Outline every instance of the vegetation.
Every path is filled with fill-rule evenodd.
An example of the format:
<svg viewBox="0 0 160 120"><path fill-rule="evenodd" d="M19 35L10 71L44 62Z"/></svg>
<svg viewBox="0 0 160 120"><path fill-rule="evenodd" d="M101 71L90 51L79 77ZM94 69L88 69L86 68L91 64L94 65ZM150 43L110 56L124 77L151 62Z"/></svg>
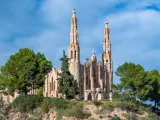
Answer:
<svg viewBox="0 0 160 120"><path fill-rule="evenodd" d="M79 103L76 104L71 106L73 107L69 108L71 109L66 109L64 112L64 116L73 117L75 117L81 119L87 118L91 116L91 114L86 112L84 112L83 108L83 104Z"/></svg>
<svg viewBox="0 0 160 120"><path fill-rule="evenodd" d="M43 100L43 97L38 95L28 95L26 96L20 96L14 100L12 104L12 109L13 107L14 111L19 112L23 112L21 113L26 112L33 112L33 110L37 108Z"/></svg>
<svg viewBox="0 0 160 120"><path fill-rule="evenodd" d="M102 102L100 101L95 101L97 100L93 101L94 105L96 105L98 107L102 105Z"/></svg>
<svg viewBox="0 0 160 120"><path fill-rule="evenodd" d="M154 113L150 113L147 117L147 120L160 120L160 117L158 116L156 116L158 115Z"/></svg>
<svg viewBox="0 0 160 120"><path fill-rule="evenodd" d="M79 91L78 89L78 85L76 80L74 80L74 76L72 75L71 74L69 70L69 59L66 55L64 50L63 52L63 56L60 60L62 61L62 65L61 70L62 72L59 74L60 76L59 80L58 78L59 84L58 91L68 99L72 99L76 97L75 96L80 92L77 91Z"/></svg>
<svg viewBox="0 0 160 120"><path fill-rule="evenodd" d="M47 113L47 111L48 113L51 108L55 108L56 110L63 109L67 109L71 108L70 102L67 100L60 98L53 98L55 99L51 98L45 98L41 104L40 107L42 108L43 112Z"/></svg>
<svg viewBox="0 0 160 120"><path fill-rule="evenodd" d="M94 105L98 108L96 112L99 114L105 115L115 110L115 108L119 108L122 110L127 111L128 114L124 116L128 120L136 120L141 119L152 120L156 120L160 119L158 115L158 108L160 100L160 73L156 70L146 71L141 65L132 63L125 63L117 68L116 74L120 79L120 83L117 85L112 85L113 95L113 103L107 100L103 101L93 101L89 103L87 101L83 101L69 100L75 98L79 91L77 82L71 74L69 70L69 59L63 50L63 57L60 59L62 63L60 76L58 79L59 84L58 88L58 92L62 94L62 98L63 97L67 99L59 98L43 98L43 92L44 76L50 71L52 66L50 61L47 61L44 55L40 53L35 54L33 51L27 48L18 50L20 51L13 55L12 55L7 62L1 69L0 74L0 93L6 90L12 95L16 90L20 92L21 95L14 100L11 106L6 107L0 98L0 107L4 109L0 109L0 119L8 119L4 116L11 110L15 112L21 112L23 113L28 112L32 112L35 116L39 116L40 112L34 111L39 108L41 112L45 114L49 113L52 109L58 112L57 119L61 119L62 116L73 117L80 119L90 118L91 119L95 119L91 117L91 113L85 111L83 107L87 104L91 104ZM38 95L27 95L27 93L31 88L38 89ZM148 100L156 102L155 103L154 107L143 103ZM108 115L111 120L120 120L119 116ZM146 112L148 117L144 116L141 118L138 117ZM100 119L104 116L100 116L99 115Z"/></svg>
<svg viewBox="0 0 160 120"><path fill-rule="evenodd" d="M138 99L142 101L144 101L148 100L155 101L155 107L158 107L158 103L160 99L160 75L158 71L156 70L149 71L145 71L143 67L140 65L139 64L137 65L133 63L125 63L121 66L119 66L116 72L117 76L121 77L120 78L120 84L115 87L114 88L118 90L118 94L120 94L121 98L125 100L133 100ZM118 97L118 95L115 96Z"/></svg>
<svg viewBox="0 0 160 120"><path fill-rule="evenodd" d="M84 106L89 105L93 105L97 106L97 108L95 112L95 114L98 114L100 118L101 118L108 113L114 112L115 108L119 108L127 112L128 113L123 116L128 120L136 120L140 119L149 120L158 120L159 118L159 116L153 112L153 108L150 106L145 105L140 102L132 101L123 101L117 100L119 101L114 100L111 102L107 100L103 101L95 101L91 102L83 101L69 100L61 98L44 98L43 96L35 95L28 95L26 96L20 96L14 100L15 101L11 104L11 108L9 110L11 110L13 112L19 112L24 113L28 112L33 114L36 119L42 115L48 114L49 113L53 111L56 111L57 113L57 119L60 120L61 120L63 116L70 117L74 117L78 119L86 119L84 118L90 119L94 119L92 115L94 113L90 113L86 108L84 110ZM110 118L113 120L120 120L119 116L114 115L110 115ZM146 115L147 116L143 116L146 111ZM143 118L140 118L140 114L141 116L142 114ZM10 111L8 111L9 114Z"/></svg>
<svg viewBox="0 0 160 120"><path fill-rule="evenodd" d="M61 118L63 116L73 117L80 118L87 118L91 116L91 114L83 111L83 103L84 102L80 103L76 101L71 101L61 98L43 98L42 96L36 95L29 95L25 96L20 96L14 100L14 102L12 104L12 109L16 112L22 112L20 113L29 112L34 113L34 110L38 108L41 108L41 110L43 113L47 113L52 109L56 110L58 113L58 117Z"/></svg>
<svg viewBox="0 0 160 120"><path fill-rule="evenodd" d="M0 88L2 89L7 88L9 92L13 94L14 92L14 91L18 90L21 94L25 94L25 96L30 89L31 88L38 88L44 85L44 76L51 70L52 66L51 62L46 60L45 56L43 54L39 53L35 54L33 51L28 48L23 48L25 49L20 49L18 52L13 55L11 55L9 59L6 63L1 69L0 80Z"/></svg>
<svg viewBox="0 0 160 120"><path fill-rule="evenodd" d="M39 87L38 91L37 92L38 95L43 96L43 87Z"/></svg>
<svg viewBox="0 0 160 120"><path fill-rule="evenodd" d="M113 116L111 120L122 120L117 116Z"/></svg>

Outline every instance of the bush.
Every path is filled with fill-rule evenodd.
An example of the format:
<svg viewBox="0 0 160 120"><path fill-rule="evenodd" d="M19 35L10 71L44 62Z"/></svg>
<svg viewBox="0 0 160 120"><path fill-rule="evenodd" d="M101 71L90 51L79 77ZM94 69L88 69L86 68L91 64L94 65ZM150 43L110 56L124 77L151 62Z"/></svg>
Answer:
<svg viewBox="0 0 160 120"><path fill-rule="evenodd" d="M83 111L83 104L76 103L78 104L75 105L71 107L73 108L65 110L64 116L73 117L75 117L79 119L84 119L89 117L92 115L89 113L87 113Z"/></svg>
<svg viewBox="0 0 160 120"><path fill-rule="evenodd" d="M117 103L116 102L104 101L102 104L102 108L109 111L113 111L116 106Z"/></svg>
<svg viewBox="0 0 160 120"><path fill-rule="evenodd" d="M98 107L103 104L102 103L101 101L95 101L97 100L93 101L94 105Z"/></svg>
<svg viewBox="0 0 160 120"><path fill-rule="evenodd" d="M133 114L128 114L127 120L138 120L137 116Z"/></svg>
<svg viewBox="0 0 160 120"><path fill-rule="evenodd" d="M130 103L124 102L120 102L122 103L118 103L117 106L118 107L122 109L122 110L126 110L132 112L138 112L138 107L137 109L138 106L133 103L129 102Z"/></svg>
<svg viewBox="0 0 160 120"><path fill-rule="evenodd" d="M40 87L38 90L37 94L41 96L43 96L43 87Z"/></svg>
<svg viewBox="0 0 160 120"><path fill-rule="evenodd" d="M121 94L120 96L119 92L113 92L112 95L112 99L115 99L116 100L121 98Z"/></svg>
<svg viewBox="0 0 160 120"><path fill-rule="evenodd" d="M152 108L147 106L142 105L144 106L141 105L138 107L139 111L145 112L143 111L147 112L151 112L152 110Z"/></svg>
<svg viewBox="0 0 160 120"><path fill-rule="evenodd" d="M45 98L41 104L40 106L45 113L50 112L48 111L52 108L55 108L57 110L62 109L66 109L71 108L71 103L67 100L60 98Z"/></svg>
<svg viewBox="0 0 160 120"><path fill-rule="evenodd" d="M15 99L11 105L12 105L13 110L15 110L17 112L33 112L34 109L38 107L43 100L43 97L38 95L29 95L25 96L20 96Z"/></svg>
<svg viewBox="0 0 160 120"><path fill-rule="evenodd" d="M153 113L151 113L147 116L147 120L160 120L160 118L157 114Z"/></svg>
<svg viewBox="0 0 160 120"><path fill-rule="evenodd" d="M62 120L63 116L64 116L65 110L64 109L60 109L56 112L58 113L57 116L56 120Z"/></svg>
<svg viewBox="0 0 160 120"><path fill-rule="evenodd" d="M115 116L110 119L112 120L122 120L117 116Z"/></svg>

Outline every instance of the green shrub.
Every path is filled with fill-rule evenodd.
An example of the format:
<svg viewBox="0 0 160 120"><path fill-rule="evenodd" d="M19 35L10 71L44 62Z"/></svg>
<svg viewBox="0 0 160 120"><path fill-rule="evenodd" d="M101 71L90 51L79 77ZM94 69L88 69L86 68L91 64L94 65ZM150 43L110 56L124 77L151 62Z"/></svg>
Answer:
<svg viewBox="0 0 160 120"><path fill-rule="evenodd" d="M116 106L117 103L116 102L104 101L101 106L102 106L102 108L109 111L113 111Z"/></svg>
<svg viewBox="0 0 160 120"><path fill-rule="evenodd" d="M140 105L139 108L139 110L145 112L143 111L150 112L152 111L152 108L144 105Z"/></svg>
<svg viewBox="0 0 160 120"><path fill-rule="evenodd" d="M64 116L73 117L75 117L79 119L82 119L90 117L92 115L89 113L87 113L83 111L83 104L77 104L75 105L71 107L73 108L65 110Z"/></svg>
<svg viewBox="0 0 160 120"><path fill-rule="evenodd" d="M95 101L97 100L93 101L94 105L98 107L103 104L102 103L101 101Z"/></svg>
<svg viewBox="0 0 160 120"><path fill-rule="evenodd" d="M44 112L47 112L45 113L50 112L48 111L52 108L55 108L57 110L62 109L66 109L71 108L71 102L70 102L67 100L60 98L45 98L41 104L40 106Z"/></svg>
<svg viewBox="0 0 160 120"><path fill-rule="evenodd" d="M153 113L150 113L147 117L147 119L145 120L160 120L160 118L157 114Z"/></svg>
<svg viewBox="0 0 160 120"><path fill-rule="evenodd" d="M58 110L57 111L57 115L56 120L62 120L63 115L64 117L65 110L64 109L60 109Z"/></svg>
<svg viewBox="0 0 160 120"><path fill-rule="evenodd" d="M117 104L117 107L121 108L122 110L126 110L132 112L138 112L137 104L136 106L134 103L128 102L121 102Z"/></svg>
<svg viewBox="0 0 160 120"><path fill-rule="evenodd" d="M41 96L43 96L43 87L40 87L38 90L37 94Z"/></svg>
<svg viewBox="0 0 160 120"><path fill-rule="evenodd" d="M137 116L133 114L128 114L127 120L138 120Z"/></svg>
<svg viewBox="0 0 160 120"><path fill-rule="evenodd" d="M20 96L15 99L12 104L11 104L14 111L21 112L31 112L36 108L40 105L39 104L43 101L43 97L38 95L29 95L25 96Z"/></svg>
<svg viewBox="0 0 160 120"><path fill-rule="evenodd" d="M119 92L113 92L112 95L112 99L116 99L116 100L121 98L121 94L120 96Z"/></svg>
<svg viewBox="0 0 160 120"><path fill-rule="evenodd" d="M117 116L115 116L110 119L112 120L122 120Z"/></svg>

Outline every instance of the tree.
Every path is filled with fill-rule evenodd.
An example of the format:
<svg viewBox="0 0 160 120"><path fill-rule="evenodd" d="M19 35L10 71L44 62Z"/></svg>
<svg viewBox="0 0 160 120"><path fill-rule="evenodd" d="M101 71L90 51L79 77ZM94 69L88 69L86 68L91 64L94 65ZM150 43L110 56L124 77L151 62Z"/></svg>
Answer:
<svg viewBox="0 0 160 120"><path fill-rule="evenodd" d="M27 94L27 93L31 88L34 89L41 87L44 83L44 76L50 71L52 67L52 63L46 59L44 55L40 53L35 54L33 51L28 48L23 48L25 49L20 49L18 52L13 55L11 55L9 59L3 67L2 65L0 79L0 83L3 83L3 88L7 88L10 94L17 90L22 94L22 93Z"/></svg>
<svg viewBox="0 0 160 120"><path fill-rule="evenodd" d="M145 74L145 72L142 66L138 64L138 65L133 64L135 63L125 63L121 66L119 66L116 72L116 74L119 78L120 76L120 85L118 85L120 90L124 90L126 92L131 93L129 94L133 97L137 97L134 95L136 95L138 91L137 92L137 87L140 87L141 83L141 82L144 78Z"/></svg>
<svg viewBox="0 0 160 120"><path fill-rule="evenodd" d="M137 65L133 63L125 63L121 66L119 66L116 72L116 73L120 78L120 85L119 83L118 88L125 93L125 92L130 96L134 98L139 98L139 99L144 101L147 100L154 100L156 104L157 100L157 96L159 96L159 92L160 92L159 88L160 82L160 75L158 71L156 70L149 71L145 71L143 67L140 65L139 64Z"/></svg>
<svg viewBox="0 0 160 120"><path fill-rule="evenodd" d="M63 56L60 60L62 61L61 73L59 74L60 78L57 80L59 81L58 92L62 94L63 95L65 95L67 99L71 99L75 97L79 92L78 91L78 85L76 80L74 80L74 76L72 75L71 74L69 70L69 59L66 55L64 50L63 52Z"/></svg>
<svg viewBox="0 0 160 120"><path fill-rule="evenodd" d="M155 104L153 105L156 107L158 107L158 103L160 102L160 75L158 71L157 70L153 70L148 72L148 77L147 75L148 79L148 85L145 86L149 88L147 89L150 89L150 93L148 95L149 100L154 101Z"/></svg>

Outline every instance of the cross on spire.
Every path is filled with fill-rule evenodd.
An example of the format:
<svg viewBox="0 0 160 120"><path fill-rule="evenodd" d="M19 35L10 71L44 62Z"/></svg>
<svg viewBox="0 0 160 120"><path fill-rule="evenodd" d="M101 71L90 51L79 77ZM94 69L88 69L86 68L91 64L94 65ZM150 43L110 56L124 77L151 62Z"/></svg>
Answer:
<svg viewBox="0 0 160 120"><path fill-rule="evenodd" d="M108 28L109 21L108 23L107 19L105 23L106 24L106 28Z"/></svg>
<svg viewBox="0 0 160 120"><path fill-rule="evenodd" d="M72 16L76 16L76 12L75 9L73 9L72 14Z"/></svg>

